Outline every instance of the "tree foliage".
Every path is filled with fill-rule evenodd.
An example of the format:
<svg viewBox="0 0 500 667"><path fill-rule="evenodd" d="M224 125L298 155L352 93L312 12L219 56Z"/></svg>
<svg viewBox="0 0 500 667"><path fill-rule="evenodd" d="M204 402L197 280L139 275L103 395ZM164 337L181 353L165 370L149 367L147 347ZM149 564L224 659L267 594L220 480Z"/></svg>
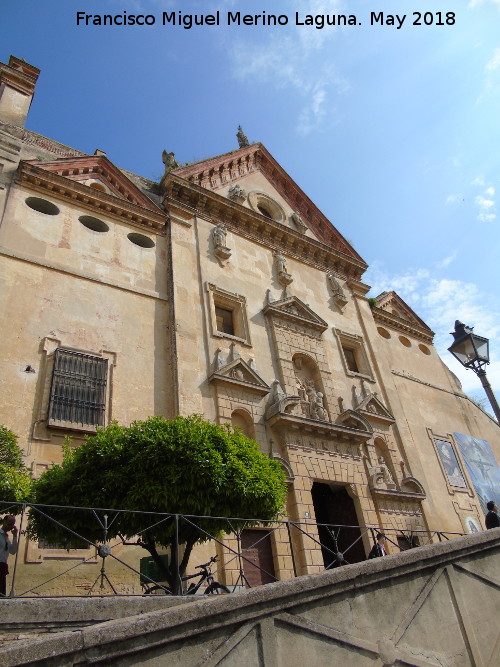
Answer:
<svg viewBox="0 0 500 667"><path fill-rule="evenodd" d="M24 502L29 499L32 482L28 469L24 466L23 459L23 453L17 443L17 437L11 430L0 424L0 501L4 501L8 503L15 502ZM9 507L9 513L16 513L15 507Z"/></svg>
<svg viewBox="0 0 500 667"><path fill-rule="evenodd" d="M176 562L176 549L172 549L172 564L164 576L171 585L175 584L174 572L184 573L193 545L197 542L208 540L210 535L232 531L226 519L198 519L177 521L171 516L159 524L161 517L139 513L145 512L217 517L243 517L254 520L276 518L283 508L286 492L283 473L280 464L259 452L257 443L237 431L208 422L197 415L166 420L162 417L153 417L124 428L114 423L90 437L77 449L66 446L63 463L48 470L35 483L35 502L44 504L133 510L135 513L121 513L114 517L108 537L124 536L127 540L139 535L138 543L150 552L161 569L156 547L172 547L178 537L178 543L186 546L181 564ZM102 528L88 513L70 509L51 510L51 515L80 535L95 543L103 542ZM35 511L29 521L32 536L53 541L64 541L69 538L59 526Z"/></svg>

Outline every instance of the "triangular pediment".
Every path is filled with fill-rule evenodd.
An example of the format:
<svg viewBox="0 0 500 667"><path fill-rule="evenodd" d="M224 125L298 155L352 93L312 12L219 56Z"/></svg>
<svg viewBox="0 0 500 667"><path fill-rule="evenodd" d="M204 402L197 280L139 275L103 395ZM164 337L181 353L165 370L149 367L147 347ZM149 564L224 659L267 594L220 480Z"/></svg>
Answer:
<svg viewBox="0 0 500 667"><path fill-rule="evenodd" d="M263 311L268 317L281 317L295 322L303 326L309 327L317 331L323 332L328 328L328 324L307 305L296 296L289 296L280 300L271 302L266 305Z"/></svg>
<svg viewBox="0 0 500 667"><path fill-rule="evenodd" d="M422 326L431 331L427 325L395 291L388 292L384 292L377 297L376 298L376 307L386 311L398 318L414 325Z"/></svg>
<svg viewBox="0 0 500 667"><path fill-rule="evenodd" d="M241 358L237 358L218 369L209 377L209 381L217 383L224 383L232 385L237 385L241 388L262 394L266 394L270 392L270 387L246 361Z"/></svg>
<svg viewBox="0 0 500 667"><path fill-rule="evenodd" d="M63 158L47 162L41 162L37 160L21 161L16 176L17 182L44 195L71 203L98 215L105 215L122 221L130 225L161 233L165 229L166 213L147 196L119 169L103 155Z"/></svg>
<svg viewBox="0 0 500 667"><path fill-rule="evenodd" d="M136 205L154 210L158 208L129 178L104 155L63 158L46 162L40 162L36 160L27 161L27 164L35 165L41 170L50 172L98 191L107 193Z"/></svg>
<svg viewBox="0 0 500 667"><path fill-rule="evenodd" d="M356 412L364 416L369 419L372 418L386 422L393 423L395 419L375 393L370 395L365 398L361 402L356 408Z"/></svg>
<svg viewBox="0 0 500 667"><path fill-rule="evenodd" d="M278 163L261 143L256 143L237 150L191 164L175 168L168 173L180 177L202 188L218 192L240 182L243 186L247 176L259 172L264 176L270 189L266 194L278 193L290 208L290 210L299 214L301 219L297 224L291 223L290 226L304 232L301 223L310 231L314 238L351 258L364 263L363 259Z"/></svg>

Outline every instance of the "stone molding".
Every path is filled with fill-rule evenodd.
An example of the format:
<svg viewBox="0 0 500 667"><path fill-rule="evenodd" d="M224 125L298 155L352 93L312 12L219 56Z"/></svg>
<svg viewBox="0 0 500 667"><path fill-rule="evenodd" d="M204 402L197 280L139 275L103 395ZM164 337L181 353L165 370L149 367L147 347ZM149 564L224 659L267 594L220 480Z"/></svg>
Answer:
<svg viewBox="0 0 500 667"><path fill-rule="evenodd" d="M261 143L257 143L250 146L173 170L173 174L177 175L203 188L219 189L239 179L242 175L258 170L262 172L292 209L301 216L313 233L327 245L364 263L359 255L317 207L297 185Z"/></svg>
<svg viewBox="0 0 500 667"><path fill-rule="evenodd" d="M345 278L360 278L368 265L362 260L334 247L305 236L285 225L270 219L209 190L183 179L171 172L164 183L165 191L164 205L167 211L172 206L176 207L180 206L191 211L192 215L199 215L210 220L215 224L225 223L229 231L249 239L265 247L282 250L286 255L322 270L333 270L336 274Z"/></svg>
<svg viewBox="0 0 500 667"><path fill-rule="evenodd" d="M182 662L185 667L226 665L259 664L258 655L271 667L281 664L300 665L355 664L360 667L376 664L422 667L457 664L493 667L496 663L500 642L497 624L486 621L494 617L500 588L500 528L442 543L410 550L394 555L223 596L200 600L165 610L145 613L8 645L0 649L0 659L4 667L41 662L46 666L106 661L115 664L131 664L146 660L159 665L165 660ZM446 634L442 631L446 618ZM36 606L39 600L28 601Z"/></svg>
<svg viewBox="0 0 500 667"><path fill-rule="evenodd" d="M9 60L9 64L0 63L0 85L7 84L23 94L29 95L33 95L40 70L23 60L11 55Z"/></svg>
<svg viewBox="0 0 500 667"><path fill-rule="evenodd" d="M106 160L120 176L120 180L126 180L129 184L125 191L135 191L135 202L130 201L92 188L46 168L27 161L21 161L16 177L16 182L20 185L48 196L88 210L97 215L104 215L121 221L127 224L156 233L163 234L165 229L166 215L141 193L139 189L127 179L116 167ZM52 163L57 166L58 170L64 171L63 160ZM98 165L95 170L88 173L89 178L100 173ZM87 161L92 158L76 158ZM72 163L75 158L70 158Z"/></svg>

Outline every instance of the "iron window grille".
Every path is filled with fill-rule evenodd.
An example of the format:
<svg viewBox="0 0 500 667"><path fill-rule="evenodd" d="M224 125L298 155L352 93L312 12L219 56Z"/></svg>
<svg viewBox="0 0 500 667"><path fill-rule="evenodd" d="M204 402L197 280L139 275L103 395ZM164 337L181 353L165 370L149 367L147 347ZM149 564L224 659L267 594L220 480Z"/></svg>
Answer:
<svg viewBox="0 0 500 667"><path fill-rule="evenodd" d="M54 355L54 361L49 406L48 425L94 431L97 426L104 426L108 364L108 359L60 348L56 348Z"/></svg>

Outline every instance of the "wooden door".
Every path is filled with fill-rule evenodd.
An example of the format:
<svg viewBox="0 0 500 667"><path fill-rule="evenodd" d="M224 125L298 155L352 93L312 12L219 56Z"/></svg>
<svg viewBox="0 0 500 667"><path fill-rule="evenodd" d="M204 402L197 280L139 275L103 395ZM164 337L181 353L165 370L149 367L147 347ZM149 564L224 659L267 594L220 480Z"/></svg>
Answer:
<svg viewBox="0 0 500 667"><path fill-rule="evenodd" d="M271 532L266 530L244 530L241 535L241 543L243 559L243 571L250 587L252 587L276 581L272 550L271 537Z"/></svg>

